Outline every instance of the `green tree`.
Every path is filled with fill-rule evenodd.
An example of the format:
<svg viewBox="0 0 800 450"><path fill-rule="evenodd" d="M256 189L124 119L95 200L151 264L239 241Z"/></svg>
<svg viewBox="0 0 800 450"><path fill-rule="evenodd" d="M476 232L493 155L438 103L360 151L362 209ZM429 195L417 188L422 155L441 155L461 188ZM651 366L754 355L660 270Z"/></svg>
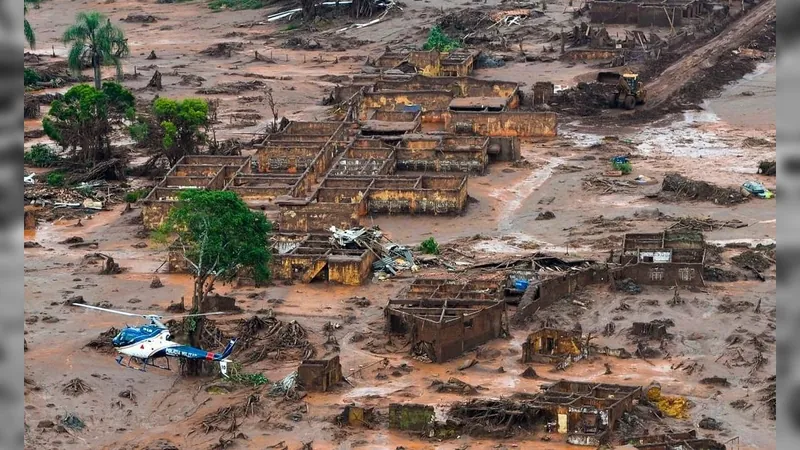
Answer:
<svg viewBox="0 0 800 450"><path fill-rule="evenodd" d="M161 138L164 154L168 159L171 165L175 164L182 156L197 153L199 147L205 143L206 135L204 131L210 122L208 115L209 110L207 101L200 99L190 98L178 101L164 98L157 98L154 103L153 108L155 117L161 128Z"/></svg>
<svg viewBox="0 0 800 450"><path fill-rule="evenodd" d="M462 46L459 40L451 38L445 34L443 30L437 25L430 30L428 38L422 48L427 51L432 50L436 50L440 52L450 52Z"/></svg>
<svg viewBox="0 0 800 450"><path fill-rule="evenodd" d="M170 212L165 222L155 233L155 239L164 242L173 239L194 278L192 308L193 312L200 312L204 300L217 281L226 282L232 281L241 270L251 272L257 283L265 281L270 278L269 263L271 256L269 245L269 235L272 230L272 224L262 214L252 211L234 192L224 191L186 190L179 194L177 203ZM203 317L192 317L192 326L188 331L190 345L198 346L203 324ZM190 361L186 368L189 375L200 374L202 364Z"/></svg>
<svg viewBox="0 0 800 450"><path fill-rule="evenodd" d="M66 150L71 148L71 155L75 160L85 163L94 163L108 159L111 155L110 134L116 126L121 125L124 118L133 116L134 98L130 91L115 82L104 82L101 91L87 84L80 84L69 89L62 99L52 102L50 110L43 120L43 129L48 136Z"/></svg>
<svg viewBox="0 0 800 450"><path fill-rule="evenodd" d="M127 41L122 30L112 24L110 20L99 12L79 12L76 17L76 23L67 29L62 38L65 45L70 46L68 57L69 66L75 71L79 71L86 60L90 60L94 73L95 89L101 90L101 74L100 69L102 65L116 65L118 80L122 75L121 58L126 57L129 53Z"/></svg>
<svg viewBox="0 0 800 450"><path fill-rule="evenodd" d="M35 34L32 27L26 17L24 20L24 35L27 42L31 49L34 49L36 45L36 41ZM24 15L27 15L28 5L38 6L40 0L24 0Z"/></svg>
<svg viewBox="0 0 800 450"><path fill-rule="evenodd" d="M206 143L208 127L210 126L209 106L206 100L192 98L181 100L175 100L164 98L156 98L150 113L139 115L135 123L128 127L131 137L139 146L152 149L154 157L166 157L172 166L184 156L199 153L199 148Z"/></svg>

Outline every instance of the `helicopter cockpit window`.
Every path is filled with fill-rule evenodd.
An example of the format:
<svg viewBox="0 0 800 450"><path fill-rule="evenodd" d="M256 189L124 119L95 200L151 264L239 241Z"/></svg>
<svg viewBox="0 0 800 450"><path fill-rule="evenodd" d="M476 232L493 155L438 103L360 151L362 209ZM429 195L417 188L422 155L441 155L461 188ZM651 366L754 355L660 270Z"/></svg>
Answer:
<svg viewBox="0 0 800 450"><path fill-rule="evenodd" d="M126 343L131 341L136 337L136 333L131 330L126 329L121 332L114 340L118 343Z"/></svg>

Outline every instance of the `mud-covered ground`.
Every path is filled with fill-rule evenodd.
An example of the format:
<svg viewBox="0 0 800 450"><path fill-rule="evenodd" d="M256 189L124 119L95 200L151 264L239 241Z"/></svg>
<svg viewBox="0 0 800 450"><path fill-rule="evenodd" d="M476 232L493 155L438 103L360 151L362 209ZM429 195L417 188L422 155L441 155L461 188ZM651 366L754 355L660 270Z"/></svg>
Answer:
<svg viewBox="0 0 800 450"><path fill-rule="evenodd" d="M732 260L743 247L710 252L710 265L740 274L737 282L709 282L705 288L678 291L684 303L670 307L673 289L645 287L639 295L594 286L539 313L531 322L513 330L510 340L497 340L446 364L429 364L410 358L401 343L388 344L382 333L384 303L410 282L410 274L356 288L315 284L278 285L259 290L218 286L219 293L235 296L244 313L217 320L220 328L233 334L236 320L271 309L281 321L298 320L321 356L335 351L323 330L328 321L341 325L333 331L348 384L292 403L268 396L264 387L256 389L262 407L240 420L235 448L266 448L282 441L292 450L312 441L314 449L393 448L572 448L537 436L499 440L460 437L439 443L395 432L340 428L332 422L344 405L354 402L384 410L392 401L435 404L439 415L462 396L429 390L431 382L452 377L487 388L478 397L508 396L516 392L536 392L541 384L562 378L642 385L658 380L667 394L686 396L693 404L689 419L654 421L654 428L693 429L705 415L723 422L720 431L698 430L723 442L738 436L740 449L775 449L774 426L760 392L774 373L775 266L765 269L763 283ZM395 241L413 245L432 235L441 243L481 234L481 239L458 244L463 252L497 256L523 254L535 248L559 256L604 258L627 231L658 231L684 217L743 222L747 227L714 229L705 234L712 244L769 244L775 241L775 201L755 199L731 207L696 201L664 201L657 196L664 176L669 172L735 189L749 179L775 188L775 178L756 174L758 161L775 158L774 63L768 62L706 103L706 110L673 115L646 125L618 125L612 120L587 125L562 120L557 139L523 143L524 164L493 164L487 175L469 179L470 208L460 217L372 217ZM202 422L221 408L243 404L254 391L246 387L221 388L217 379L184 379L176 373L150 369L145 373L122 368L113 361L114 355L84 347L100 333L126 323L118 317L62 305L77 294L90 304L108 302L113 308L146 313L163 312L169 304L191 296L190 278L158 273L164 287L150 288L152 277L166 259L166 251L138 233L138 209L122 214L122 205L90 217L47 223L25 236L42 247L26 249L26 448L101 449L212 448L226 432L205 430ZM260 80L266 85L256 90L215 97L222 99L219 138L246 138L271 116L265 101L253 99L272 86L283 116L300 120L322 119L328 112L319 102L333 83L330 76L357 73L367 56L376 58L387 44L420 43L442 8L473 7L439 0L409 2L384 23L346 32L344 38L313 35L321 50L284 49L287 39L304 34L264 19L276 9L211 13L203 2L164 4L137 1L79 2L51 0L27 16L38 32L39 53L66 54L57 38L78 11L92 8L106 13L126 31L133 54L125 62L125 72L142 74L124 83L135 90L145 86L156 67L164 75L161 96L186 97L224 82ZM672 319L671 338L658 358L624 360L606 357L582 361L560 373L548 365L533 364L540 379L521 378L520 344L546 318L568 329L577 323L597 337L593 343L636 350L625 331L635 320ZM525 90L541 79L569 86L597 71L585 64L510 62L503 67L476 71L476 76L526 82ZM289 354L266 358L245 368L275 382L295 370L300 360ZM117 275L98 275L100 268L83 257L94 252L110 254L126 271ZM618 178L601 176L615 155L630 155L634 173ZM533 22L554 30L570 16L558 2ZM217 42L243 42L230 58L212 58L199 53ZM99 244L97 249L72 249L60 242L73 235ZM524 43L527 52L541 51L546 33L531 33ZM63 416L74 413L86 424L83 430L57 427ZM133 12L155 15L157 22L142 24L118 21ZM246 127L231 118L236 113L256 112L264 118ZM64 386L79 377L90 390L73 396ZM710 386L700 380L714 376L728 378L728 387ZM331 51L345 39L365 41L345 51ZM202 85L180 84L185 74L203 77ZM765 365L751 371L758 347L762 349ZM274 59L274 63L253 62L255 50ZM479 363L461 372L456 368L472 357ZM534 220L543 210L554 213L554 220ZM605 337L602 332L608 322L615 322L615 333ZM148 99L157 92L139 90L136 95ZM639 174L649 180L645 185L633 182ZM26 121L26 130L39 127L37 121ZM152 49L159 59L145 60Z"/></svg>

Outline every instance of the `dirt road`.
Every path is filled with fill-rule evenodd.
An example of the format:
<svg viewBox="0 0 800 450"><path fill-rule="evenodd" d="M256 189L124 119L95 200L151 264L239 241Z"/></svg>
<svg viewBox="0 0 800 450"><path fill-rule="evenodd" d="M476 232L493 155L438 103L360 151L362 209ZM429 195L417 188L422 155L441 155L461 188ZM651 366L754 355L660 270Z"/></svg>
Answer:
<svg viewBox="0 0 800 450"><path fill-rule="evenodd" d="M704 45L666 69L660 76L648 84L648 102L646 108L655 109L671 99L685 85L703 71L712 68L721 56L736 49L754 37L754 33L758 32L776 12L776 0L766 0L732 24L724 31Z"/></svg>

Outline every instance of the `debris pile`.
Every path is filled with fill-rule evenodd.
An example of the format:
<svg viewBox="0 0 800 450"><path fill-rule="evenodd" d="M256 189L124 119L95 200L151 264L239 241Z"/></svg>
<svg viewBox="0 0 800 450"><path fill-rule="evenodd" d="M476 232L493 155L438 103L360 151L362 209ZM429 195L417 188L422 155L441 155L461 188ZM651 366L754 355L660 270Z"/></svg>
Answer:
<svg viewBox="0 0 800 450"><path fill-rule="evenodd" d="M250 363L260 361L268 357L275 359L290 359L299 356L300 359L308 359L313 357L315 350L307 338L308 334L304 327L295 321L285 322L273 317L262 317L255 315L249 319L241 321L237 333L240 338L240 350L243 354L242 359ZM301 354L292 353L291 350L300 350Z"/></svg>
<svg viewBox="0 0 800 450"><path fill-rule="evenodd" d="M377 258L372 267L375 274L381 280L395 275L400 271L409 269L416 273L418 267L411 250L388 240L378 227L365 228L361 226L344 230L333 226L329 229L332 234L329 239L332 246L345 249L366 249L373 253Z"/></svg>
<svg viewBox="0 0 800 450"><path fill-rule="evenodd" d="M265 83L259 80L254 80L252 81L240 81L221 83L211 87L200 89L196 92L203 95L226 94L235 95L245 91L252 91L261 89L265 87Z"/></svg>
<svg viewBox="0 0 800 450"><path fill-rule="evenodd" d="M671 225L668 229L672 231L691 231L708 232L723 228L743 228L749 225L737 219L722 221L709 218L685 217L675 218L667 215L659 216L659 220L678 220L675 224Z"/></svg>
<svg viewBox="0 0 800 450"><path fill-rule="evenodd" d="M220 408L216 411L205 416L201 423L204 433L207 434L214 431L220 431L224 433L219 442L226 441L231 441L235 439L245 437L240 433L236 433L245 418L255 416L261 413L264 407L261 403L261 397L257 394L250 394L242 404Z"/></svg>
<svg viewBox="0 0 800 450"><path fill-rule="evenodd" d="M111 326L107 331L100 333L98 337L90 341L86 346L94 349L100 351L110 353L115 351L114 347L112 342L114 337L121 331Z"/></svg>
<svg viewBox="0 0 800 450"><path fill-rule="evenodd" d="M724 188L702 181L694 181L676 173L670 173L665 176L662 185L662 194L668 194L668 198L673 198L676 200L686 200L709 201L722 205L730 205L744 202L747 198L742 193L739 189L731 188Z"/></svg>
<svg viewBox="0 0 800 450"><path fill-rule="evenodd" d="M242 50L244 46L241 42L222 42L211 46L201 51L200 54L212 57L219 58L228 58L232 56L233 52L238 50Z"/></svg>
<svg viewBox="0 0 800 450"><path fill-rule="evenodd" d="M493 436L504 437L511 436L519 432L532 431L534 424L541 418L541 409L524 402L520 402L509 400L476 399L466 402L455 403L449 410L449 416L462 429L465 434L476 436Z"/></svg>
<svg viewBox="0 0 800 450"><path fill-rule="evenodd" d="M156 17L148 14L143 14L131 13L126 17L119 20L130 23L153 23L157 21Z"/></svg>
<svg viewBox="0 0 800 450"><path fill-rule="evenodd" d="M609 108L616 89L614 85L594 82L590 83L581 82L572 88L562 90L554 94L551 101L550 106L554 110L578 116L588 116L595 115L605 109Z"/></svg>
<svg viewBox="0 0 800 450"><path fill-rule="evenodd" d="M605 177L597 175L591 175L583 178L583 185L586 190L593 191L599 191L600 195L605 195L629 190L637 187L636 184L630 181L623 180L609 179Z"/></svg>
<svg viewBox="0 0 800 450"><path fill-rule="evenodd" d="M776 176L776 160L769 161L771 160L764 160L759 163L758 169L758 173L769 176Z"/></svg>
<svg viewBox="0 0 800 450"><path fill-rule="evenodd" d="M105 209L105 207L120 203L123 197L123 190L115 186L110 185L103 181L97 181L88 183L81 183L72 188L62 187L53 187L43 183L26 184L24 194L25 204L42 207L37 213L37 218L47 221L51 221L61 218L74 219L83 217L87 214Z"/></svg>
<svg viewBox="0 0 800 450"><path fill-rule="evenodd" d="M275 396L282 396L287 399L297 399L303 397L302 393L298 389L298 372L294 371L281 380L274 383L270 390L270 395Z"/></svg>
<svg viewBox="0 0 800 450"><path fill-rule="evenodd" d="M772 375L768 380L772 382L765 388L764 388L758 392L761 394L760 400L765 403L768 408L769 416L771 420L776 420L776 377Z"/></svg>
<svg viewBox="0 0 800 450"><path fill-rule="evenodd" d="M742 253L731 258L732 261L739 267L746 269L757 270L755 271L762 272L770 268L776 262L759 252L751 250L747 250Z"/></svg>
<svg viewBox="0 0 800 450"><path fill-rule="evenodd" d="M435 380L430 387L439 393L451 393L463 395L474 395L478 394L478 388L456 378L452 377L446 382L439 380Z"/></svg>
<svg viewBox="0 0 800 450"><path fill-rule="evenodd" d="M638 294L642 292L641 287L633 280L629 278L624 279L615 281L615 285L616 289L622 291L632 294Z"/></svg>
<svg viewBox="0 0 800 450"><path fill-rule="evenodd" d="M92 392L92 388L85 383L82 379L78 378L74 378L64 385L62 389L62 393L72 396L78 396L82 394Z"/></svg>

